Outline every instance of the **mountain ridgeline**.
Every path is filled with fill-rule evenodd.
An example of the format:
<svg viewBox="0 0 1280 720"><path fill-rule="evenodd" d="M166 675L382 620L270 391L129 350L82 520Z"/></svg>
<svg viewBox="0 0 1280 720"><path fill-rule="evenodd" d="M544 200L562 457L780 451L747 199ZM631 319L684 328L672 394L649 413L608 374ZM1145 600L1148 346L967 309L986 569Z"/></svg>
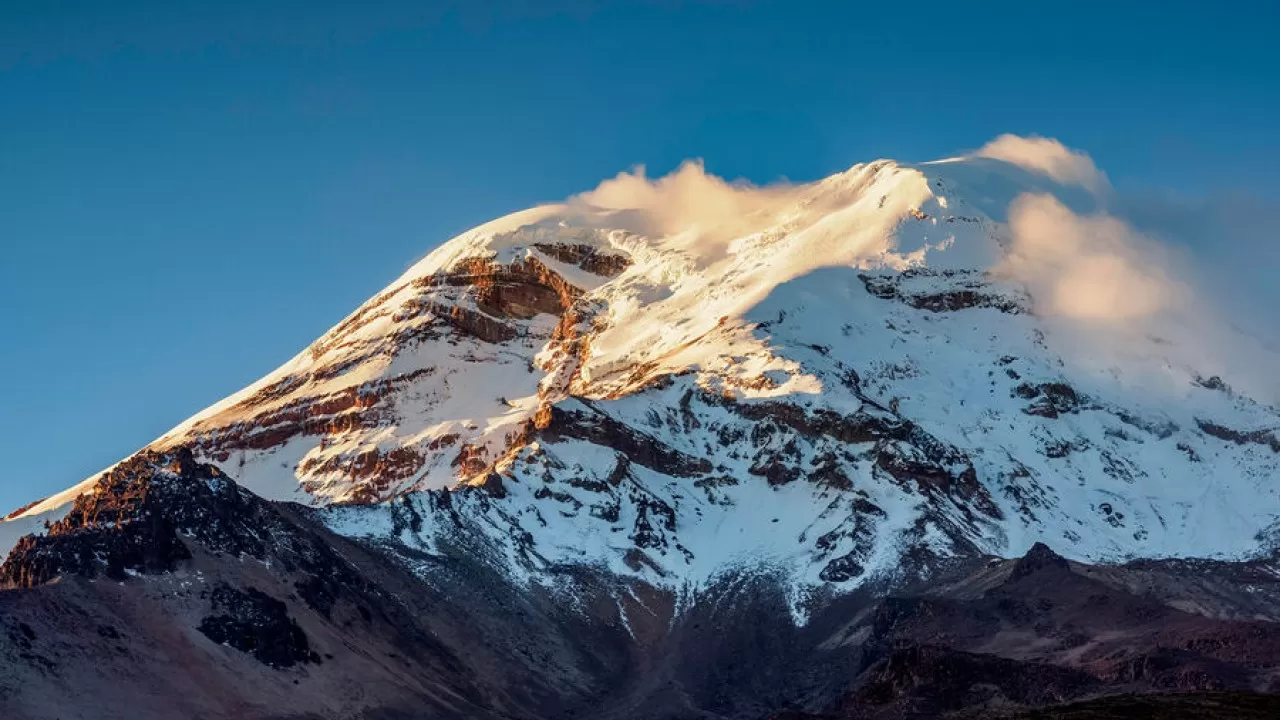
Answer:
<svg viewBox="0 0 1280 720"><path fill-rule="evenodd" d="M592 193L500 218L445 243L282 367L197 415L103 473L0 521L0 704L8 717L379 718L733 718L1122 717L1135 712L1171 717L1275 717L1280 686L1280 488L1280 413L1169 336L1133 331L1108 350L1081 350L1082 324L1052 308L1025 270L1026 246L1009 208L1035 200L1083 217L1102 212L1096 192L1002 160L974 157L914 165L878 160L810 184L771 188L729 187L686 166L683 185L623 178ZM709 189L685 202L656 205L650 195L701 183ZM637 181L651 194L618 198Z"/></svg>

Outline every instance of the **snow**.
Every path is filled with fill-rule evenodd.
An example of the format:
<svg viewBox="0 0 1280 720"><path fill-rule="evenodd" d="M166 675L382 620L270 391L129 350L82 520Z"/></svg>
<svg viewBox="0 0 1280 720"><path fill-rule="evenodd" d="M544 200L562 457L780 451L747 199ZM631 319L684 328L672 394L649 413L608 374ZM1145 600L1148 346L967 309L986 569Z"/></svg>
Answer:
<svg viewBox="0 0 1280 720"><path fill-rule="evenodd" d="M1006 144L987 153L930 163L867 162L815 183L774 188L731 187L688 165L666 180L626 174L569 201L516 213L462 234L434 251L305 351L250 387L201 412L156 441L162 445L207 439L294 406L392 382L378 422L315 435L297 434L264 450L239 450L216 460L228 474L262 497L323 506L350 499L360 482L344 467L324 463L363 452L412 448L424 453L423 467L385 488L383 499L406 496L424 520L420 532L404 530L395 504L330 509L326 517L338 533L377 538L401 529L399 540L430 554L457 525L439 520L425 493L501 473L507 497L484 502L459 492L454 506L516 577L533 582L548 565L582 562L696 594L731 570L754 568L791 577L793 613L803 621L803 599L829 561L851 553L863 571L843 587L899 572L904 549L918 546L944 558L965 541L990 554L1017 555L1039 540L1071 558L1093 561L1146 557L1242 557L1259 551L1258 533L1280 522L1280 490L1274 483L1280 458L1265 444L1233 443L1202 433L1199 420L1246 432L1280 428L1277 411L1238 392L1206 387L1197 379L1219 371L1195 346L1195 334L1164 316L1136 326L1054 314L1006 264L1015 238L1009 208L1027 195L1050 197L1070 214L1091 218L1104 209L1105 175L1050 146ZM752 437L761 426L725 407L785 403L804 411L901 417L968 460L1001 516L971 521L973 507L888 478L875 464L873 444L848 445L825 436ZM495 344L457 333L402 343L395 334L439 328L450 307L483 312L463 290L426 282L474 257L505 264L533 258L581 292L583 350L576 352L556 337L556 316L508 319L516 337ZM713 468L695 477L675 477L635 461L618 481L619 451L577 438L520 440L531 421L549 404L610 419ZM544 244L584 245L631 261L615 278L594 274L538 250ZM92 479L0 526L0 548L92 486ZM1035 387L1056 383L1073 388L1080 405L1051 418L1027 413ZM1019 310L981 306L937 312L902 300L956 292L977 293ZM775 487L753 471L762 457L776 455L806 476ZM644 550L657 569L627 563L644 513L655 537ZM806 480L814 467L831 459L852 487L836 488ZM484 460L484 472L464 471L455 460L466 445ZM896 296L870 293L864 275L889 281ZM659 505L672 511L671 528L653 515Z"/></svg>
<svg viewBox="0 0 1280 720"><path fill-rule="evenodd" d="M43 534L46 523L53 523L62 520L71 511L74 501L82 495L92 492L101 472L69 489L45 499L26 509L22 512L0 521L0 557L6 556L11 548L24 536L34 534Z"/></svg>
<svg viewBox="0 0 1280 720"><path fill-rule="evenodd" d="M98 473L92 477L64 491L49 497L37 503L11 519L32 518L38 516L44 516L68 506L82 495L92 492L98 478L104 473Z"/></svg>

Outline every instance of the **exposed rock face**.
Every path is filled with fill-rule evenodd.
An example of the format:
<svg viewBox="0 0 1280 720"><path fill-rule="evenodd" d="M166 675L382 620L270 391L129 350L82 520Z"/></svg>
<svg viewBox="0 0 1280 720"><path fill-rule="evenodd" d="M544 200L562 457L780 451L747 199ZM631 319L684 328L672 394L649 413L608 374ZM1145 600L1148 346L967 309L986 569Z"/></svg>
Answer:
<svg viewBox="0 0 1280 720"><path fill-rule="evenodd" d="M273 668L287 668L299 663L320 663L319 655L310 650L307 637L295 620L289 617L286 605L254 588L241 591L226 585L214 587L211 598L212 608L216 614L205 617L197 629L212 641L251 654L262 663Z"/></svg>
<svg viewBox="0 0 1280 720"><path fill-rule="evenodd" d="M593 628L537 595L528 595L480 560L486 549L461 536L454 555L429 557L404 545L375 550L342 540L326 529L311 510L266 502L227 481L225 495L216 469L179 452L141 456L118 468L106 495L85 496L65 524L14 552L0 569L2 577L20 580L22 588L0 591L0 617L13 619L12 638L0 638L0 694L11 717L274 717L297 713L329 716L368 712L389 717L499 718L504 717L560 717L630 667L618 645L627 632L612 615ZM405 568L424 559L437 567L430 583ZM421 521L416 509L403 505L398 519L408 531ZM452 503L448 493L438 496L442 512ZM119 568L118 582L101 581ZM60 684L75 677L73 693Z"/></svg>
<svg viewBox="0 0 1280 720"><path fill-rule="evenodd" d="M951 712L989 705L1040 706L1059 704L1097 692L1100 684L1097 679L1081 671L1044 664L1016 661L996 656L962 652L940 647L924 645L897 649L871 671L866 683L841 704L840 710L848 714L875 716L896 710L920 716L938 716Z"/></svg>
<svg viewBox="0 0 1280 720"><path fill-rule="evenodd" d="M1015 388L1014 392L1018 397L1033 401L1022 411L1028 414L1049 418L1056 418L1061 414L1078 412L1081 402L1074 389L1065 383L1056 382L1036 384L1024 383Z"/></svg>
<svg viewBox="0 0 1280 720"><path fill-rule="evenodd" d="M1238 445L1249 444L1256 444L1269 447L1273 452L1280 453L1280 436L1274 431L1264 429L1249 431L1236 430L1211 422L1197 419L1197 423L1201 430L1212 437L1232 442Z"/></svg>
<svg viewBox="0 0 1280 720"><path fill-rule="evenodd" d="M1037 542L1024 556L1016 561L1010 575L1010 580L1016 580L1031 575L1046 571L1055 572L1069 572L1069 564L1067 560L1042 543Z"/></svg>
<svg viewBox="0 0 1280 720"><path fill-rule="evenodd" d="M1268 490L1280 417L1213 377L1163 359L1159 341L1094 373L1033 309L1033 299L997 269L1007 229L987 215L989 186L968 187L959 164L913 167L878 161L796 190L791 204L740 237L715 240L632 224L628 213L582 206L540 208L478 228L443 245L276 372L155 441L149 453L186 449L260 496L315 506L376 504L447 488L484 487L486 502L460 501L452 512L485 527L514 573L541 572L544 565L601 564L637 579L699 586L727 562L788 566L804 591L834 583L851 588L883 575L922 573L951 557L1008 553L1010 538L1047 541L1074 559L1199 555L1238 557L1259 548L1258 536L1280 516L1280 500ZM1130 392L1154 371L1187 388L1177 401ZM430 548L454 518L426 508L418 540ZM49 507L39 502L8 521L34 531ZM1009 188L1044 189L1022 176L997 174ZM748 546L725 545L712 528L731 528Z"/></svg>
<svg viewBox="0 0 1280 720"><path fill-rule="evenodd" d="M217 551L203 539L188 538L190 557L157 574L142 573L117 583L92 582L95 571L74 563L52 584L0 593L0 694L14 718L40 718L91 713L103 717L269 718L297 712L331 716L479 718L821 718L982 717L1036 707L1048 712L1075 700L1130 693L1244 691L1270 688L1280 636L1273 622L1224 620L1181 612L1150 595L1141 597L1089 578L1096 570L1125 583L1125 568L1068 567L1050 548L1038 547L1019 560L957 566L918 585L832 597L813 606L806 626L794 625L786 608L785 585L769 576L727 578L694 597L680 599L651 585L567 569L554 586L518 586L476 560L478 535L461 531L451 546L429 555L390 539L364 545L342 540L315 523L316 512L297 513L249 498L278 519L276 541L261 559ZM1245 598L1257 587L1225 566L1212 571L1169 568L1214 583L1218 598ZM1251 706L1265 700L1197 695L1178 702ZM407 530L423 520L414 506L402 505L398 522ZM327 552L310 542L326 538L338 549ZM65 677L75 682L51 696ZM170 508L157 509L173 525Z"/></svg>
<svg viewBox="0 0 1280 720"><path fill-rule="evenodd" d="M181 434L181 444L218 463L252 464L257 453L304 445L312 446L292 467L299 480L297 499L330 497L345 502L375 502L395 495L424 473L442 476L447 483L482 473L488 463L452 465L452 447L465 440L496 458L509 443L513 427L488 439L463 425L430 435L427 439L391 446L370 437L407 423L405 419L448 399L450 385L466 375L464 365L492 352L487 346L503 346L504 364L524 366L515 377L532 373L536 352L543 343L564 345L572 357L577 325L590 315L589 309L576 307L584 292L547 265L552 260L607 279L628 267L628 257L584 243L540 242L531 244L531 255L504 263L480 256L465 257L438 270L399 282L376 297L311 346L304 359L230 405L190 424ZM516 398L538 392L539 376L529 376L527 381L493 390ZM406 363L421 365L394 373L385 368ZM562 317L560 324L542 323L538 317ZM424 344L437 344L444 352L424 350Z"/></svg>
<svg viewBox="0 0 1280 720"><path fill-rule="evenodd" d="M162 572L174 569L178 562L192 558L180 535L196 538L219 552L247 553L261 557L264 550L261 532L246 492L213 466L196 464L190 450L180 449L172 453L144 452L106 472L93 493L78 497L68 517L50 526L46 535L23 537L0 568L0 582L19 587L33 587L65 573L122 580L131 572Z"/></svg>
<svg viewBox="0 0 1280 720"><path fill-rule="evenodd" d="M951 270L938 272L925 269L914 269L891 275L875 275L863 274L859 276L869 293L878 298L898 301L915 308L935 313L950 312L974 308L989 308L1012 314L1028 312L1025 298L1016 295L1000 293L991 289L991 285L979 273Z"/></svg>
<svg viewBox="0 0 1280 720"><path fill-rule="evenodd" d="M535 258L503 265L475 258L463 261L449 272L424 278L414 283L423 288L446 286L464 287L472 294L480 311L495 318L509 318L530 319L541 313L561 315L583 291L571 285ZM501 342L511 339L517 331L511 328L509 334L503 333L490 337L480 338L491 342Z"/></svg>
<svg viewBox="0 0 1280 720"><path fill-rule="evenodd" d="M624 255L601 252L600 248L589 244L547 243L537 243L534 247L540 251L562 262L577 266L588 272L605 277L616 277L631 265L630 260Z"/></svg>
<svg viewBox="0 0 1280 720"><path fill-rule="evenodd" d="M672 228L583 198L506 217L447 242L276 372L179 426L109 472L0 520L4 548L21 536L0 571L0 605L14 609L6 658L20 667L0 689L34 716L59 679L83 674L109 695L140 687L140 675L114 680L83 657L63 668L55 657L79 642L97 658L122 652L178 689L158 699L154 716L591 717L760 717L783 708L881 717L1022 708L1099 692L1268 690L1280 604L1254 588L1275 588L1266 552L1280 545L1280 497L1273 491L1280 415L1212 375L1207 380L1159 338L1138 338L1131 354L1084 359L1060 324L1036 315L1033 299L999 270L1008 230L988 215L995 185L1043 193L1043 180L982 166L1002 182L969 186L965 161L917 166L873 162L787 193L728 228ZM1099 558L1253 557L1252 563L1095 567ZM290 706L279 685L306 684L306 701ZM1021 561L994 561L1036 542Z"/></svg>
<svg viewBox="0 0 1280 720"><path fill-rule="evenodd" d="M565 410L558 407L550 407L535 420L535 428L540 431L539 436L553 442L563 438L583 440L612 449L622 455L626 460L665 474L677 477L692 477L709 472L713 468L707 460L686 455L601 413L592 411L592 406L584 404L581 409Z"/></svg>

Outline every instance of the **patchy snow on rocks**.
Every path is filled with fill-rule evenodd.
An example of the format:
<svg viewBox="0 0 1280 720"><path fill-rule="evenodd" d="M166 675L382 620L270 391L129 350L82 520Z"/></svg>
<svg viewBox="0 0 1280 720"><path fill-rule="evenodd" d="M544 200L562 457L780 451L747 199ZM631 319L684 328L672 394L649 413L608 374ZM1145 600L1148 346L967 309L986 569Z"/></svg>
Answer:
<svg viewBox="0 0 1280 720"><path fill-rule="evenodd" d="M1041 540L1073 559L1102 561L1141 557L1242 557L1267 549L1260 534L1280 523L1280 413L1231 386L1229 365L1204 367L1193 337L1168 308L1133 304L1109 317L1063 314L1038 280L1054 276L1057 253L1026 253L1034 227L1009 213L1035 197L1087 232L1114 227L1104 217L1105 176L1076 157L1043 157L1054 148L1008 142L973 156L913 165L881 159L809 184L759 188L724 183L692 163L657 181L626 172L592 192L496 220L445 243L284 366L162 436L152 448L187 446L259 496L325 507L330 527L342 534L402 544L430 557L445 542L472 542L518 577L544 580L566 566L585 564L692 593L732 571L755 568L792 578L798 618L805 587L851 588L874 578L922 572L959 554L1017 555ZM0 522L0 541L6 548L94 484L95 479ZM1091 249L1122 282L1132 246L1122 233ZM1087 267L1079 284L1053 292L1093 292Z"/></svg>

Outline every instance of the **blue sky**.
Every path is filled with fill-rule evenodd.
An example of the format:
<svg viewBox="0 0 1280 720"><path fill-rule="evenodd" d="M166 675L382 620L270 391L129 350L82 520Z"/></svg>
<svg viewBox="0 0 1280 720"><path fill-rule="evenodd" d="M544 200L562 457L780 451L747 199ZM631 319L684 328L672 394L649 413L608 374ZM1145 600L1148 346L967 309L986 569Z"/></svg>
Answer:
<svg viewBox="0 0 1280 720"><path fill-rule="evenodd" d="M63 2L5 3L0 14L0 307L5 320L0 351L0 507L14 506L65 487L127 454L202 407L256 379L299 350L441 241L490 217L594 187L602 179L641 162L658 174L699 156L713 173L758 181L812 179L877 156L921 161L973 148L1003 132L1051 136L1089 152L1120 190L1163 189L1191 197L1224 194L1273 201L1280 195L1280 64L1272 35L1280 14L1270 2L1091 3L655 2L181 3Z"/></svg>

